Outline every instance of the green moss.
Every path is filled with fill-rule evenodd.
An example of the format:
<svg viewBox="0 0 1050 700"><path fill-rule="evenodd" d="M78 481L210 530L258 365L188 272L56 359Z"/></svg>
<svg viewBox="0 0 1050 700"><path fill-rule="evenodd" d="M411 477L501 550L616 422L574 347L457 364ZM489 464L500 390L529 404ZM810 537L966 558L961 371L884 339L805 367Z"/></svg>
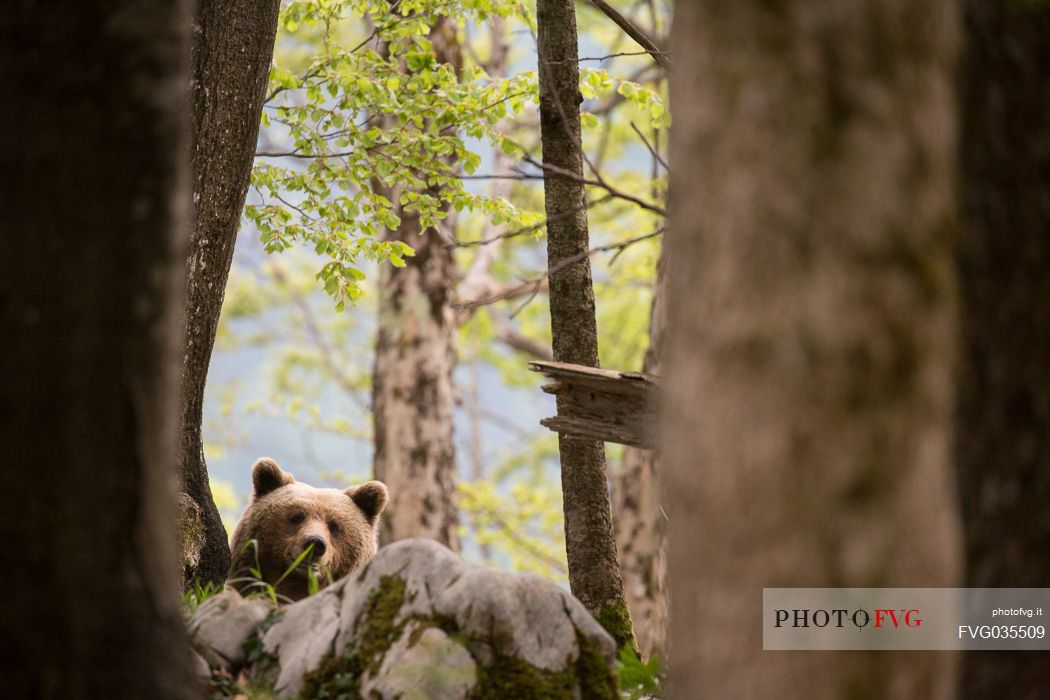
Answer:
<svg viewBox="0 0 1050 700"><path fill-rule="evenodd" d="M507 698L515 698L519 700L553 700L570 699L574 697L575 678L571 667L559 672L545 671L515 657L499 656L491 666L478 669L478 682L471 696L472 700L501 700Z"/></svg>
<svg viewBox="0 0 1050 700"><path fill-rule="evenodd" d="M404 602L406 586L404 579L394 576L384 576L367 600L361 623L355 631L357 643L348 647L343 653L327 657L318 668L306 675L300 697L311 700L349 700L359 697L358 689L361 675L366 671L377 671L384 655L401 633L404 623L395 626L394 621Z"/></svg>
<svg viewBox="0 0 1050 700"><path fill-rule="evenodd" d="M578 680L584 700L613 700L619 698L616 676L611 672L596 642L577 631L577 641L580 651L579 657L575 663L575 674ZM633 631L630 639L634 640Z"/></svg>
<svg viewBox="0 0 1050 700"><path fill-rule="evenodd" d="M243 700L274 700L278 697L272 682L259 682L240 676L235 677L225 670L219 669L212 669L207 688L207 700L229 700L239 698Z"/></svg>
<svg viewBox="0 0 1050 700"><path fill-rule="evenodd" d="M279 667L277 657L266 651L263 642L264 633L277 622L283 615L283 610L275 607L260 624L255 631L244 642L242 646L245 653L246 665L249 669L248 678L255 685L262 687L272 686L276 680L277 672Z"/></svg>
<svg viewBox="0 0 1050 700"><path fill-rule="evenodd" d="M409 647L414 646L427 629L436 628L442 630L448 638L469 649L469 639L461 633L453 616L436 614L431 617L413 616L410 621L416 623L409 638Z"/></svg>
<svg viewBox="0 0 1050 700"><path fill-rule="evenodd" d="M205 538L205 532L202 520L198 517L186 517L180 521L179 533L181 541L181 549L184 563L190 562L195 563L199 557L199 553Z"/></svg>
<svg viewBox="0 0 1050 700"><path fill-rule="evenodd" d="M306 700L352 700L360 697L360 680L365 673L376 674L386 652L404 632L407 625L413 624L409 645L416 644L426 629L440 628L449 638L469 650L469 639L462 633L453 617L440 615L408 617L395 626L394 621L405 600L406 584L400 577L387 576L381 579L379 585L369 598L361 622L355 631L356 642L341 654L328 656L318 668L306 675L300 697ZM585 700L616 700L618 696L616 677L608 667L596 643L577 632L579 655L575 662L558 672L541 669L515 657L499 656L487 667L477 664L477 682L471 694L472 700L571 700L579 697Z"/></svg>
<svg viewBox="0 0 1050 700"><path fill-rule="evenodd" d="M615 640L618 649L627 646L637 652L638 648L630 612L626 602L621 599L607 602L599 612L596 618L599 623Z"/></svg>
<svg viewBox="0 0 1050 700"><path fill-rule="evenodd" d="M358 631L356 648L360 657L365 663L364 668L371 671L377 671L383 655L396 640L402 628L394 626L394 620L404 603L406 586L404 579L396 576L385 576L380 579L379 586L372 592L367 603L362 628Z"/></svg>
<svg viewBox="0 0 1050 700"><path fill-rule="evenodd" d="M556 672L538 668L518 658L499 655L491 666L478 668L478 683L471 695L471 700L502 700L508 698L519 700L570 700L579 697L583 700L617 700L619 696L616 678L607 665L596 643L577 631L579 655L576 661L562 670ZM581 693L577 697L577 687Z"/></svg>

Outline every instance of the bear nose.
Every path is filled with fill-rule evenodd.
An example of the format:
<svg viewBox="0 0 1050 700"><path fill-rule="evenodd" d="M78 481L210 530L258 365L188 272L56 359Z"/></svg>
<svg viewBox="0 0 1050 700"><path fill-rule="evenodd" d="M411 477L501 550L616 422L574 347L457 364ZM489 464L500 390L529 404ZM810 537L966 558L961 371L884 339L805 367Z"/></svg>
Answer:
<svg viewBox="0 0 1050 700"><path fill-rule="evenodd" d="M303 548L304 550L311 545L314 545L311 551L311 555L315 558L318 558L324 555L326 551L326 543L322 538L315 536L311 536L306 538L303 544Z"/></svg>

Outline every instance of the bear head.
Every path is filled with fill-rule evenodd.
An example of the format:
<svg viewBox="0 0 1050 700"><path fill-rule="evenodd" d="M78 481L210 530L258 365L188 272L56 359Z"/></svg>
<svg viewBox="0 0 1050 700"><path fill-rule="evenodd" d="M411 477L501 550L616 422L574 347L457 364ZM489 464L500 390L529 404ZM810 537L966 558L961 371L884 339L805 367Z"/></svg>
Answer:
<svg viewBox="0 0 1050 700"><path fill-rule="evenodd" d="M372 481L344 490L332 488L317 488L298 482L272 459L261 458L252 469L253 495L233 534L230 583L244 594L257 590L260 584L254 574L261 574L261 579L275 588L278 595L297 601L309 594L311 576L315 576L321 587L355 570L377 552L377 534L379 517L388 500L388 490L382 482Z"/></svg>

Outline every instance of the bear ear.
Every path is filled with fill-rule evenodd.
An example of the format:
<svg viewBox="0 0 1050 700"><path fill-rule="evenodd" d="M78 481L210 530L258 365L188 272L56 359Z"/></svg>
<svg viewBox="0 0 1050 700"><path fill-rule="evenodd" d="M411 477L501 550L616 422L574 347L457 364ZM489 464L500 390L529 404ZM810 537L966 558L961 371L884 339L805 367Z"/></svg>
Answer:
<svg viewBox="0 0 1050 700"><path fill-rule="evenodd" d="M257 460L252 469L252 477L254 492L254 497L258 498L267 494L282 486L294 483L295 479L292 475L283 471L273 459L264 457Z"/></svg>
<svg viewBox="0 0 1050 700"><path fill-rule="evenodd" d="M358 486L350 488L346 492L363 513L370 524L374 524L385 507L388 501L388 488L380 481L371 481Z"/></svg>

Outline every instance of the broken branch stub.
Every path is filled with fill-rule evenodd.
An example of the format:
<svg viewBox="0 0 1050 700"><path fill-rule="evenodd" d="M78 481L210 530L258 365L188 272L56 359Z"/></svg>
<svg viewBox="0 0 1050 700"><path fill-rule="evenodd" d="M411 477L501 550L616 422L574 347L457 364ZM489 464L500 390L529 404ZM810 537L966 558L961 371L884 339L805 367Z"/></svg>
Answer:
<svg viewBox="0 0 1050 700"><path fill-rule="evenodd" d="M655 376L634 372L622 372L556 362L535 361L529 363L530 369L543 374L554 381L543 386L542 390L559 398L559 415L539 421L542 425L558 433L649 449L654 445L655 410L659 381Z"/></svg>

